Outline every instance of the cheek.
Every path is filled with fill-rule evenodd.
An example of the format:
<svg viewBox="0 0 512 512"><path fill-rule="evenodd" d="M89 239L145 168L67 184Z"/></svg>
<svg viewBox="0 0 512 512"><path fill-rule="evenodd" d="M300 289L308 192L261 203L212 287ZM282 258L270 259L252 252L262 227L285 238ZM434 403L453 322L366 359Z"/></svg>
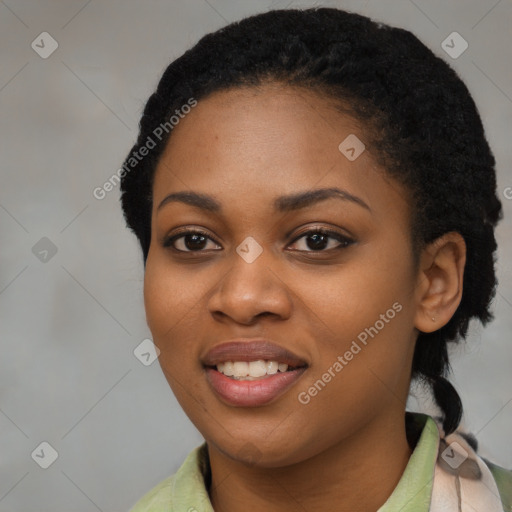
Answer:
<svg viewBox="0 0 512 512"><path fill-rule="evenodd" d="M153 341L160 351L159 362L163 372L178 400L187 411L190 405L187 401L191 392L197 389L197 398L199 401L206 390L199 392L198 375L204 371L200 361L201 341L209 337L211 325L205 306L208 297L218 280L218 275L209 268L191 265L185 268L170 264L168 256L164 251L156 249L148 255L144 280L144 301L147 324L152 334Z"/></svg>
<svg viewBox="0 0 512 512"><path fill-rule="evenodd" d="M337 403L341 418L347 410L377 408L403 394L408 385L411 361L414 344L414 318L415 312L413 298L414 284L409 260L401 261L389 251L374 251L346 269L341 269L333 279L301 279L295 289L307 307L303 310L318 324L318 317L322 322L320 327L325 326L326 337L316 335L318 363L312 368L311 374L299 390L319 397L310 400L316 403L311 409L318 407L317 414L324 407L330 408L330 404Z"/></svg>
<svg viewBox="0 0 512 512"><path fill-rule="evenodd" d="M171 272L162 260L148 254L144 279L144 302L147 324L152 334L153 341L159 350L159 363L174 392L179 392L179 387L171 379L183 380L186 367L190 372L190 365L198 359L192 352L193 344L182 334L192 326L186 324L190 321L192 297L187 298L186 289L184 285L182 276L175 272Z"/></svg>
<svg viewBox="0 0 512 512"><path fill-rule="evenodd" d="M362 316L344 321L341 317L336 325L331 324L332 328L338 327L343 330L334 344L325 345L318 363L311 367L311 374L301 382L294 398L299 403L298 410L303 412L304 423L302 427L312 438L312 442L329 443L337 437L341 431L348 433L388 410L394 409L402 403L404 408L408 391L411 361L414 345L409 325L413 310L404 306L400 311L386 314L389 309L377 309L389 322L379 318L366 321ZM322 424L323 441L318 441L316 434L319 424Z"/></svg>
<svg viewBox="0 0 512 512"><path fill-rule="evenodd" d="M198 333L194 329L194 311L193 306L197 301L197 296L186 290L194 290L189 278L178 272L172 272L164 259L150 253L147 260L144 281L144 302L146 313L146 320L153 337L153 341L160 351L158 359L163 373L180 404L186 410L190 409L189 399L190 393L195 393L196 379L191 379L194 371L201 368L198 359L194 342L194 336Z"/></svg>
<svg viewBox="0 0 512 512"><path fill-rule="evenodd" d="M186 414L201 432L208 432L215 415L210 412L211 406L207 399L209 392L205 380L197 377L203 370L199 361L197 341L201 336L201 323L197 321L205 318L199 312L200 296L206 292L199 287L201 279L195 279L196 273L175 271L158 253L148 257L144 281L144 301L146 312L146 319L156 345L160 351L158 359L162 371L175 397Z"/></svg>
<svg viewBox="0 0 512 512"><path fill-rule="evenodd" d="M187 320L187 317L193 314L194 306L197 302L200 294L206 292L199 287L200 280L193 278L192 274L181 272L167 263L166 258L159 253L150 251L146 264L144 280L144 302L147 323L156 341L161 341L165 338L171 336L174 331L179 329L182 322Z"/></svg>
<svg viewBox="0 0 512 512"><path fill-rule="evenodd" d="M298 298L297 305L304 315L319 324L318 320L322 321L319 327L326 327L326 334L334 340L342 340L353 339L376 323L379 331L390 331L390 327L406 318L405 306L411 304L414 296L414 281L409 261L400 261L388 248L387 255L384 250L361 251L357 258L353 256L347 265L341 265L337 269L329 268L322 272L299 272L295 269L294 273L281 272L280 276L293 291L293 295Z"/></svg>
<svg viewBox="0 0 512 512"><path fill-rule="evenodd" d="M155 267L155 265L147 264L144 280L144 304L147 323L154 337L158 338L175 323L175 301L173 298L172 288L167 285L167 281Z"/></svg>

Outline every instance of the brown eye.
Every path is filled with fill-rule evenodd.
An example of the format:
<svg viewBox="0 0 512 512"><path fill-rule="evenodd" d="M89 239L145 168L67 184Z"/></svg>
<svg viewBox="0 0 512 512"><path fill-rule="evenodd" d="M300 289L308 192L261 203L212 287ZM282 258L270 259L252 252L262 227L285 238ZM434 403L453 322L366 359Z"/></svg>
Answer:
<svg viewBox="0 0 512 512"><path fill-rule="evenodd" d="M180 252L200 252L204 250L215 249L215 247L208 247L208 241L212 242L218 248L218 244L205 232L198 230L188 230L167 238L163 244L164 247L168 247Z"/></svg>
<svg viewBox="0 0 512 512"><path fill-rule="evenodd" d="M344 248L354 243L354 241L338 232L322 229L312 229L302 234L294 240L293 244L297 244L298 241L304 239L304 243L302 244L302 248L296 248L293 250L311 252L324 252L327 250Z"/></svg>

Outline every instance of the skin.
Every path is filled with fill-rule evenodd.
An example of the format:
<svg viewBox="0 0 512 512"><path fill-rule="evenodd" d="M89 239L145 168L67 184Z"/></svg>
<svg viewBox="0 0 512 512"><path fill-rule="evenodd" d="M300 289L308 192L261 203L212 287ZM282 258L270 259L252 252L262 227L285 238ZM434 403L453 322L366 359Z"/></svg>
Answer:
<svg viewBox="0 0 512 512"><path fill-rule="evenodd" d="M212 473L210 496L215 511L288 511L325 509L375 511L387 500L398 482L412 453L405 436L404 414L417 331L432 332L447 323L460 303L465 255L464 240L456 233L448 233L423 250L416 266L412 252L410 232L411 211L407 191L376 164L369 147L354 161L349 161L337 147L350 134L368 140L358 121L334 109L331 101L309 91L272 83L257 87L217 92L202 100L175 128L157 168L154 181L151 244L146 264L144 295L147 321L160 352L159 363L182 408L207 441ZM308 369L289 391L262 407L234 407L223 402L209 386L200 359L215 345L238 337L270 339L307 361ZM305 406L296 397L315 383L346 352L354 339L397 302L403 309ZM330 198L290 212L274 212L273 203L277 196L336 186L363 200L368 209L352 201ZM222 205L222 211L214 213L177 201L157 207L170 192L191 191L212 196ZM182 237L174 242L175 251L162 242L183 227L205 230L211 238L193 252ZM354 241L345 247L332 237L319 251L304 232L319 227L330 229ZM250 235L264 249L261 255L249 265L235 250Z"/></svg>

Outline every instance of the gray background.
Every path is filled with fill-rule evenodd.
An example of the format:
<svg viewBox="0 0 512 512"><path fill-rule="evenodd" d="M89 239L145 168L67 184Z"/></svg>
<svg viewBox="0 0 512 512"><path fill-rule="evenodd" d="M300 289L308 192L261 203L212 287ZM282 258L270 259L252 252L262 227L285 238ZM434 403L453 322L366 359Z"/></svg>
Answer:
<svg viewBox="0 0 512 512"><path fill-rule="evenodd" d="M1 152L0 223L0 511L126 511L144 492L175 471L189 451L203 440L176 403L157 362L145 367L132 352L150 333L145 323L142 296L143 266L136 240L123 225L116 187L103 201L93 198L92 189L102 185L119 167L135 139L141 110L165 67L204 34L250 14L275 8L320 5L316 2L207 0L167 1L73 0L63 1L7 0L0 1L0 148ZM432 49L451 63L465 80L480 109L489 140L497 160L499 189L506 215L498 230L500 287L494 305L496 320L485 329L472 324L470 340L454 352L454 382L465 404L465 426L478 435L482 454L512 469L512 391L510 335L512 328L512 247L511 234L512 188L511 162L512 90L511 1L396 0L340 1L322 2L366 14L388 23L410 29ZM440 44L455 30L469 43L469 48L455 60L447 55ZM48 469L42 469L30 455L45 440L58 452L58 457ZM45 60L30 45L45 30L58 42L58 49ZM430 401L419 393L409 401L412 408L430 408ZM50 239L58 251L42 256L41 251L50 247L43 237Z"/></svg>

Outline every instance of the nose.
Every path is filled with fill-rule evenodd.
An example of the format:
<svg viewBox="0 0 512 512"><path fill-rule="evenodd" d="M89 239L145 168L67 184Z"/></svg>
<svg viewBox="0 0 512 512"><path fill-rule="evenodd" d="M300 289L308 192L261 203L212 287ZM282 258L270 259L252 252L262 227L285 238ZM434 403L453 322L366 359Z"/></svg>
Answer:
<svg viewBox="0 0 512 512"><path fill-rule="evenodd" d="M264 251L256 260L250 263L246 261L236 253L233 254L231 266L218 283L208 301L209 312L218 320L224 320L228 318L237 323L247 325L257 322L259 317L270 316L283 320L289 318L292 310L292 294L288 286L278 273L276 266L272 267L271 254L267 258Z"/></svg>

